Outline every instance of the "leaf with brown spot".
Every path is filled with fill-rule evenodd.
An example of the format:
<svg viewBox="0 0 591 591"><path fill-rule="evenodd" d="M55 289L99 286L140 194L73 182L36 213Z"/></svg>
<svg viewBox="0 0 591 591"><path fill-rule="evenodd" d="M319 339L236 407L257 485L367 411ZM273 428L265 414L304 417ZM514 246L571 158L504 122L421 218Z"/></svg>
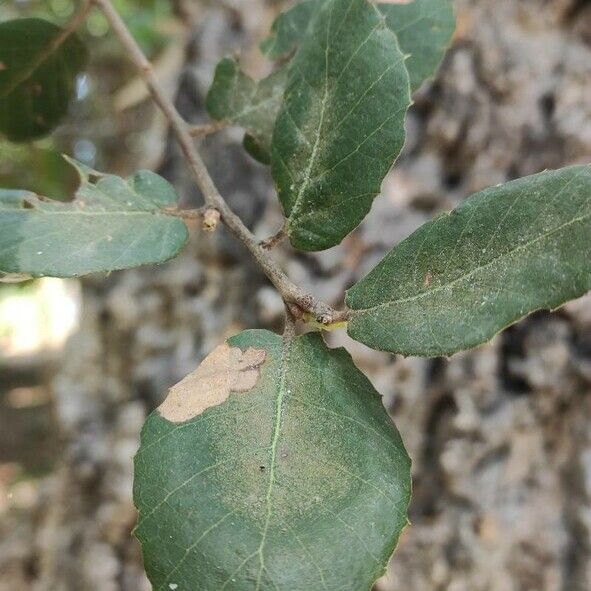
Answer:
<svg viewBox="0 0 591 591"><path fill-rule="evenodd" d="M236 347L231 347L224 343L218 347L206 357L197 369L171 388L166 399L158 409L162 417L174 423L187 421L202 413L208 408L222 404L228 397L231 392L247 392L254 388L259 378L259 369L266 357L266 350L249 348L244 352Z"/></svg>
<svg viewBox="0 0 591 591"><path fill-rule="evenodd" d="M141 446L135 460L134 498L140 514L136 534L142 545L145 566L155 591L183 590L216 591L366 591L383 571L406 522L406 510L410 495L410 462L399 435L382 406L380 397L343 349L328 349L318 332L287 341L267 331L244 331L210 354L195 373L173 388L165 404L148 418L142 433Z"/></svg>

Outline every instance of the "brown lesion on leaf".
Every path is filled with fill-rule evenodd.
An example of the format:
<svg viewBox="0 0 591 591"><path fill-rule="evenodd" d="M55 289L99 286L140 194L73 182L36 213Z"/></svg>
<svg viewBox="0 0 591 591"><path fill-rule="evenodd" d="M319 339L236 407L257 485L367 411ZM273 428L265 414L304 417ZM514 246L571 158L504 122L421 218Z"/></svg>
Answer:
<svg viewBox="0 0 591 591"><path fill-rule="evenodd" d="M240 348L230 346L225 343L216 348L206 357L198 368L170 389L167 397L158 409L161 416L171 422L178 423L187 421L201 414L207 409L222 404L232 392L247 392L253 389L260 379L260 369L266 358L267 352L262 349L249 348L243 352Z"/></svg>

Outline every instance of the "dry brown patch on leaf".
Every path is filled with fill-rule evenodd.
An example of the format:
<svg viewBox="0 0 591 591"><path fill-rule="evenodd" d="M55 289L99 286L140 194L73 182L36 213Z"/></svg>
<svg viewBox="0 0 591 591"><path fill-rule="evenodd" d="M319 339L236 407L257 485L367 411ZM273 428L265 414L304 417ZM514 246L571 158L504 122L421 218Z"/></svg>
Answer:
<svg viewBox="0 0 591 591"><path fill-rule="evenodd" d="M216 348L206 357L198 368L170 389L168 396L158 409L161 416L171 422L178 423L187 421L202 413L208 408L219 405L226 401L231 392L247 392L254 388L260 377L260 368L266 357L266 350L250 348L245 351L224 343Z"/></svg>

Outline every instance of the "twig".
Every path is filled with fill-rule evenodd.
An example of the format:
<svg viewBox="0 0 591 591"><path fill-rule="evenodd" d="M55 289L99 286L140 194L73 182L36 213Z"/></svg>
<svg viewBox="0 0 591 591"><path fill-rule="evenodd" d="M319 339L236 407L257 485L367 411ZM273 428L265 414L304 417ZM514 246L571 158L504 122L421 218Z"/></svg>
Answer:
<svg viewBox="0 0 591 591"><path fill-rule="evenodd" d="M169 208L164 208L164 213L171 216L189 220L198 219L203 219L206 208L188 209L179 209L175 207L171 207Z"/></svg>
<svg viewBox="0 0 591 591"><path fill-rule="evenodd" d="M284 330L283 337L284 341L290 341L295 337L296 333L296 317L293 312L290 306L286 302L285 307L285 313Z"/></svg>
<svg viewBox="0 0 591 591"><path fill-rule="evenodd" d="M0 94L0 98L4 98L14 91L18 86L29 78L52 54L56 52L79 27L87 18L93 4L93 0L86 0L80 9L75 13L64 27L62 27L59 33L49 44L45 50L41 52L33 62L19 75L14 77L9 85Z"/></svg>
<svg viewBox="0 0 591 591"><path fill-rule="evenodd" d="M197 184L203 194L207 210L216 210L224 224L246 246L286 303L297 306L300 318L306 313L311 314L320 324L327 325L344 320L347 316L347 311L337 311L327 304L318 300L291 281L269 256L258 240L230 208L219 192L193 142L189 126L160 86L150 63L118 13L113 6L111 0L90 0L102 10L114 33L119 39L143 77L154 100L166 116L185 156ZM208 213L204 211L204 218Z"/></svg>
<svg viewBox="0 0 591 591"><path fill-rule="evenodd" d="M287 221L282 226L279 231L274 234L266 239L262 240L260 244L264 250L271 250L283 241L287 236Z"/></svg>
<svg viewBox="0 0 591 591"><path fill-rule="evenodd" d="M209 123L200 125L195 125L189 128L189 132L192 137L204 137L208 136L228 127L227 123L223 121Z"/></svg>
<svg viewBox="0 0 591 591"><path fill-rule="evenodd" d="M218 226L220 219L220 215L219 210L205 207L194 209L181 209L174 207L169 208L164 208L163 212L171 216L187 220L201 219L203 229L206 231L213 232Z"/></svg>

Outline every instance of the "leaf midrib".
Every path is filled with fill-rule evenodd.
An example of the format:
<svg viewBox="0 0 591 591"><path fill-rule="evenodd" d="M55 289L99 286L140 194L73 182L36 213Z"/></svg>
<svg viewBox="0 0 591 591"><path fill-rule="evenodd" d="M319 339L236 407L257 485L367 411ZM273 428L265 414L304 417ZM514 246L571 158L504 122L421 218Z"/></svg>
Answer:
<svg viewBox="0 0 591 591"><path fill-rule="evenodd" d="M264 558L264 549L272 515L272 496L275 483L275 473L277 454L283 419L285 397L288 392L286 387L288 366L291 341L284 339L280 364L280 376L275 411L275 419L272 437L270 453L269 479L266 497L266 516L259 547L256 553L259 557L260 566L256 584L255 591L259 591L261 583L262 574L265 569Z"/></svg>
<svg viewBox="0 0 591 591"><path fill-rule="evenodd" d="M329 23L327 29L325 48L325 77L324 92L321 104L321 109L319 123L317 129L316 137L304 179L301 186L289 216L290 220L297 218L301 206L302 198L307 190L310 183L313 168L316 161L318 149L324 125L324 121L329 93L329 81L328 77L329 67L328 59L330 35L330 31L334 6L333 4L329 18Z"/></svg>

